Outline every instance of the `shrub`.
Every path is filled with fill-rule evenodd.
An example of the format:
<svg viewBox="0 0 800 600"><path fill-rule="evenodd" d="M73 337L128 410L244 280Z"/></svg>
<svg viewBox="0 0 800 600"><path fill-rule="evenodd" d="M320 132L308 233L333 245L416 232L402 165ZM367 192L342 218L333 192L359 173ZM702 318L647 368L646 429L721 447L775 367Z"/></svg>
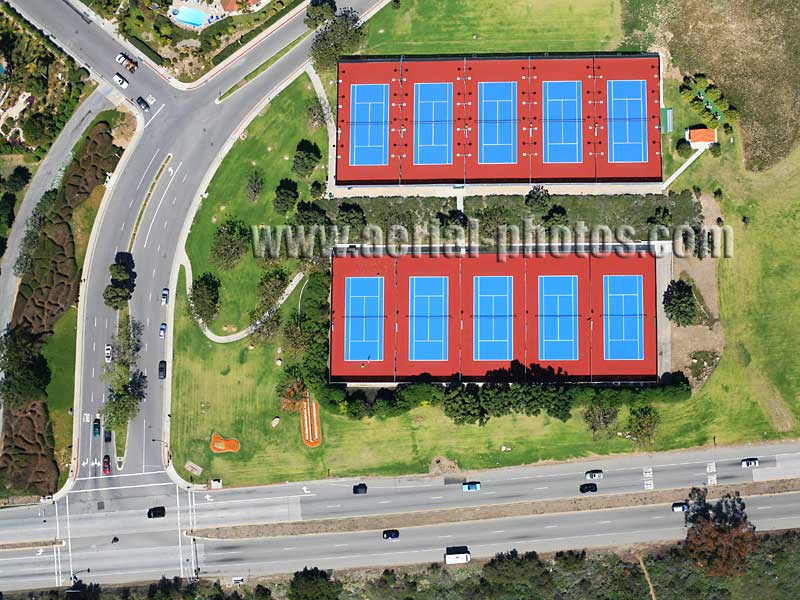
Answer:
<svg viewBox="0 0 800 600"><path fill-rule="evenodd" d="M316 143L304 139L298 143L294 157L292 169L294 173L301 177L306 177L310 175L322 158L322 154L320 149Z"/></svg>
<svg viewBox="0 0 800 600"><path fill-rule="evenodd" d="M721 156L721 145L718 143L714 143L709 146L709 150L712 156L717 157Z"/></svg>
<svg viewBox="0 0 800 600"><path fill-rule="evenodd" d="M670 320L678 326L687 326L696 322L698 314L698 308L692 285L682 280L672 280L669 284L663 296L663 303L666 315Z"/></svg>
<svg viewBox="0 0 800 600"><path fill-rule="evenodd" d="M698 73L694 75L694 83L697 88L701 90L705 90L709 85L709 83L706 75L702 73Z"/></svg>
<svg viewBox="0 0 800 600"><path fill-rule="evenodd" d="M244 222L239 219L231 218L217 228L212 243L210 251L210 263L220 269L231 269L245 253L250 237L250 233Z"/></svg>
<svg viewBox="0 0 800 600"><path fill-rule="evenodd" d="M284 215L290 211L295 205L299 197L298 187L296 182L290 179L285 178L280 181L275 193L274 206L277 213Z"/></svg>
<svg viewBox="0 0 800 600"><path fill-rule="evenodd" d="M221 285L220 281L216 276L209 272L205 272L198 278L193 281L189 295L188 302L188 307L189 313L195 320L200 321L206 324L210 324L217 315L219 308L219 290Z"/></svg>
<svg viewBox="0 0 800 600"><path fill-rule="evenodd" d="M336 5L335 0L311 0L308 6L304 22L309 29L314 29L333 18L336 12Z"/></svg>
<svg viewBox="0 0 800 600"><path fill-rule="evenodd" d="M689 142L689 141L684 138L678 140L676 146L676 150L679 156L683 158L688 158L692 155L693 151Z"/></svg>

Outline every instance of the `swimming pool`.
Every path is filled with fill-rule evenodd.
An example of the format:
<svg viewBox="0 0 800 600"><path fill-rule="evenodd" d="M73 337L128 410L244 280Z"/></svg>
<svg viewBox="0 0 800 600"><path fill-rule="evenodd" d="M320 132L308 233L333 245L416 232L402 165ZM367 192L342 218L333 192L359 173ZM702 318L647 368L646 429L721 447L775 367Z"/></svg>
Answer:
<svg viewBox="0 0 800 600"><path fill-rule="evenodd" d="M177 14L175 14L175 18L178 22L196 27L204 25L206 22L206 15L203 11L193 8L183 6L177 9Z"/></svg>

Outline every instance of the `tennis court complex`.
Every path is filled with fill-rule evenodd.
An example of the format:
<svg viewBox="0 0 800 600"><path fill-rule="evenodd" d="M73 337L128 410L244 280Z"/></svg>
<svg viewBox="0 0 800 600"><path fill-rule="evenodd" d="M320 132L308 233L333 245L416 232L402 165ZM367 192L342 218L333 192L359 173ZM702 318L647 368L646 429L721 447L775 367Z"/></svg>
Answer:
<svg viewBox="0 0 800 600"><path fill-rule="evenodd" d="M338 381L407 381L426 374L433 378L478 381L521 373L555 373L580 380L645 379L657 377L655 259L651 254L539 256L517 256L498 261L496 254L444 256L349 256L344 248L334 256L331 304L331 378Z"/></svg>
<svg viewBox="0 0 800 600"><path fill-rule="evenodd" d="M632 55L569 55L398 57L348 57L338 64L336 163L336 185L364 185L520 183L661 181L661 67L658 53Z"/></svg>

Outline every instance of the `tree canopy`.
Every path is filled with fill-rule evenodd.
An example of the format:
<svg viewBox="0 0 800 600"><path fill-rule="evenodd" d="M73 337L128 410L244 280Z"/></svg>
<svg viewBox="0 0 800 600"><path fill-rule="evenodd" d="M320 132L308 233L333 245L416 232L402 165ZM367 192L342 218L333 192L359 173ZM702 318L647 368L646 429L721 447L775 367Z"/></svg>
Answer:
<svg viewBox="0 0 800 600"><path fill-rule="evenodd" d="M359 15L353 8L346 8L341 10L319 30L313 41L310 52L312 61L316 69L324 71L334 69L341 56L355 53L358 49L365 36L365 32L359 21Z"/></svg>
<svg viewBox="0 0 800 600"><path fill-rule="evenodd" d="M51 378L51 372L46 359L40 352L38 341L31 335L20 328L10 328L0 338L0 371L5 374L0 382L0 396L5 406L12 408L21 407L32 401L46 399L46 390Z"/></svg>
<svg viewBox="0 0 800 600"><path fill-rule="evenodd" d="M691 325L696 322L698 315L698 308L692 285L684 280L679 279L670 281L663 297L663 304L666 315L670 321L681 327Z"/></svg>

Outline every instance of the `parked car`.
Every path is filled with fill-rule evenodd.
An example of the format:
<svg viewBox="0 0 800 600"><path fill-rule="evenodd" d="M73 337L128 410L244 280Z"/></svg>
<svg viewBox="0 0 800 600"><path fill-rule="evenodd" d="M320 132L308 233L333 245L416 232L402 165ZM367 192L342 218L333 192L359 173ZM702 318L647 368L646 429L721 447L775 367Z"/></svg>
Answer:
<svg viewBox="0 0 800 600"><path fill-rule="evenodd" d="M603 471L599 469L592 469L594 470L589 470L585 472L585 479L590 480L603 479Z"/></svg>
<svg viewBox="0 0 800 600"><path fill-rule="evenodd" d="M118 53L115 59L117 63L125 67L129 72L134 73L138 68L138 63L125 54L123 53Z"/></svg>
<svg viewBox="0 0 800 600"><path fill-rule="evenodd" d="M688 503L684 502L674 502L672 505L672 511L675 512L687 512L689 507L688 508Z"/></svg>
<svg viewBox="0 0 800 600"><path fill-rule="evenodd" d="M580 485L579 490L581 494L590 493L594 493L598 491L597 485L594 483L585 483Z"/></svg>
<svg viewBox="0 0 800 600"><path fill-rule="evenodd" d="M159 328L159 337L160 339L164 339L166 334L167 328L167 324L162 322Z"/></svg>
<svg viewBox="0 0 800 600"><path fill-rule="evenodd" d="M382 534L383 539L395 539L399 538L399 530L395 529L387 529L389 530L384 530Z"/></svg>
<svg viewBox="0 0 800 600"><path fill-rule="evenodd" d="M358 495L367 493L367 485L364 483L360 483L358 484L353 486L353 494L357 494Z"/></svg>
<svg viewBox="0 0 800 600"><path fill-rule="evenodd" d="M168 304L169 296L169 289L165 287L165 288L162 289L161 298L161 305L166 305Z"/></svg>
<svg viewBox="0 0 800 600"><path fill-rule="evenodd" d="M164 506L151 507L153 508L148 509L147 514L147 518L162 518L166 516L166 511Z"/></svg>
<svg viewBox="0 0 800 600"><path fill-rule="evenodd" d="M123 89L126 89L129 85L128 81L118 73L116 73L113 77L114 82L118 85Z"/></svg>
<svg viewBox="0 0 800 600"><path fill-rule="evenodd" d="M754 457L750 458L746 458L741 461L741 467L744 468L759 467L759 459Z"/></svg>
<svg viewBox="0 0 800 600"><path fill-rule="evenodd" d="M470 562L471 556L469 549L465 546L454 546L452 547L447 547L445 553L444 560L445 558L445 564L465 564Z"/></svg>
<svg viewBox="0 0 800 600"><path fill-rule="evenodd" d="M166 378L167 365L165 360L160 360L158 366L158 379L162 379L162 380Z"/></svg>
<svg viewBox="0 0 800 600"><path fill-rule="evenodd" d="M110 344L106 344L104 350L104 355L105 363L110 364L112 361L112 348Z"/></svg>
<svg viewBox="0 0 800 600"><path fill-rule="evenodd" d="M95 437L99 437L101 430L101 423L99 418L95 418L93 422L93 436Z"/></svg>
<svg viewBox="0 0 800 600"><path fill-rule="evenodd" d="M110 462L110 456L106 454L103 458L102 465L102 471L104 475L109 475L111 471Z"/></svg>
<svg viewBox="0 0 800 600"><path fill-rule="evenodd" d="M462 491L466 492L475 491L480 491L481 487L480 482L476 481L469 482L464 482L462 485Z"/></svg>
<svg viewBox="0 0 800 600"><path fill-rule="evenodd" d="M109 443L112 441L112 435L111 430L105 428L104 433L104 442Z"/></svg>
<svg viewBox="0 0 800 600"><path fill-rule="evenodd" d="M142 111L146 113L150 111L150 106L148 102L143 98L140 96L141 97L137 97L136 101L137 105L141 108Z"/></svg>

